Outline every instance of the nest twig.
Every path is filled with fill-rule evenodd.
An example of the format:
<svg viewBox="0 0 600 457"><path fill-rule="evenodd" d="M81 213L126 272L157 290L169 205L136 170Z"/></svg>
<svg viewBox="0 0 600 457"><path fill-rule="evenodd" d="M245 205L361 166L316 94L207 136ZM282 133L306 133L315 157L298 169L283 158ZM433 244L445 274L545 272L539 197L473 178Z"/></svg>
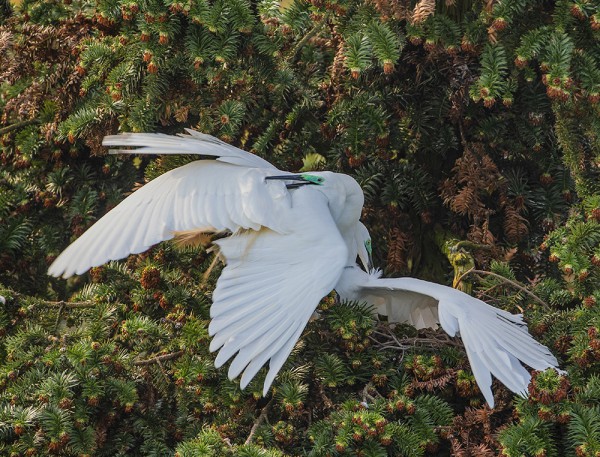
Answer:
<svg viewBox="0 0 600 457"><path fill-rule="evenodd" d="M462 343L459 339L450 337L441 330L425 329L420 330L418 336L412 337L401 337L395 334L393 329L388 323L381 323L373 332L369 337L375 344L378 349L402 351L402 359L405 352L416 349L435 350L442 347L451 346L463 349L464 347Z"/></svg>

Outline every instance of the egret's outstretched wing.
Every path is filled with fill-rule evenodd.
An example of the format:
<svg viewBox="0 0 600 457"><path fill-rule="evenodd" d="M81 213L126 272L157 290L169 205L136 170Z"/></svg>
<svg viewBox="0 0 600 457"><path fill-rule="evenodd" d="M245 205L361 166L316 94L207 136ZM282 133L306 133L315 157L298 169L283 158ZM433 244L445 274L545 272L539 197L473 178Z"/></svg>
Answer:
<svg viewBox="0 0 600 457"><path fill-rule="evenodd" d="M211 160L199 160L170 171L151 181L128 197L98 221L62 253L49 268L49 275L67 277L84 272L91 267L144 251L156 243L173 238L176 231L195 230L218 231L222 230L255 229L268 227L276 231L286 231L280 217L282 210L290 206L290 195L282 181L265 181L264 177L272 173L271 169L247 168Z"/></svg>
<svg viewBox="0 0 600 457"><path fill-rule="evenodd" d="M437 316L439 324L451 336L461 335L477 384L489 405L493 408L494 402L491 388L492 374L512 391L525 396L530 379L528 371L522 366L520 361L537 370L543 370L550 367L557 367L558 363L547 347L535 341L529 333L521 315L515 315L489 305L484 302L453 288L412 278L379 279L377 274L369 275L356 267L347 273L349 278L341 283L354 283L353 299L364 300L374 304L379 304L393 323L406 316L420 315L424 323L431 322L431 316ZM401 311L405 305L408 311Z"/></svg>
<svg viewBox="0 0 600 457"><path fill-rule="evenodd" d="M287 217L294 222L293 231L287 235L266 229L256 232L248 232L217 241L227 264L218 280L213 296L209 333L214 336L210 346L211 351L220 350L215 362L217 368L237 353L229 368L230 380L242 373L241 388L245 387L268 360L269 369L264 386L265 395L276 375L284 363L321 298L330 292L339 279L347 258L347 247L331 216L325 196L316 189L302 188L294 191L292 206Z"/></svg>
<svg viewBox="0 0 600 457"><path fill-rule="evenodd" d="M134 147L138 149L112 149L111 153L146 154L159 154L163 155L178 154L194 154L210 156L215 156L219 161L242 166L277 170L273 165L260 157L226 143L212 136L186 128L188 134L172 135L153 133L127 133L105 137L102 144L111 147Z"/></svg>

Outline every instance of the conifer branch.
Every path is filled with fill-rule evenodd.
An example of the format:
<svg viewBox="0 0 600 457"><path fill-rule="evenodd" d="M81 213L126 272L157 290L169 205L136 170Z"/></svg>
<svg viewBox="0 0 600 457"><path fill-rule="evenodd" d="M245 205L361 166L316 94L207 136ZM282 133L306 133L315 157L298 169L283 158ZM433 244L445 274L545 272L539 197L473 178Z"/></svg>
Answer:
<svg viewBox="0 0 600 457"><path fill-rule="evenodd" d="M233 455L246 440L249 453L276 455L292 450L349 455L423 452L463 455L537 455L563 449L590 456L597 451L598 381L592 376L600 360L598 318L600 259L600 193L597 113L600 105L600 64L593 39L600 29L600 15L588 1L548 4L495 0L469 5L431 0L395 1L295 2L282 10L276 2L98 1L93 15L82 15L78 3L28 0L0 30L0 72L3 118L0 123L0 295L0 334L6 357L0 357L2 404L1 448L42 455L67 453L117 455L125 442L184 456L220 452ZM579 373L568 380L552 369L532 375L526 407L502 389L496 396L496 409L469 407L482 400L460 340L435 331L382 323L373 329L374 314L363 306L331 306L309 327L293 360L296 368L280 373L276 395L257 406L233 383L211 376L213 358L201 356L208 338L208 300L219 266L217 258L159 248L98 279L73 298L87 280L63 285L64 295L47 295L55 280L47 276L47 259L119 201L142 176L151 179L190 161L189 157L146 158L131 164L106 155L101 138L110 131L172 132L189 126L253 150L280 169L297 169L302 157L323 153L329 168L351 174L365 191L364 220L381 250L375 254L390 274L428 271L431 278L446 275L435 244L452 265L453 280L463 289L480 280L480 298L491 303L505 290L538 308L527 320L532 330L564 364ZM502 246L538 242L543 236L546 255L534 255L521 265L524 276L538 275L535 283L514 276ZM527 288L561 311L560 320L549 314ZM476 270L475 253L482 263L498 262L492 273ZM162 284L140 279L149 265ZM225 426L245 416L245 428ZM9 0L0 0L0 10L9 10ZM204 241L190 232L187 241Z"/></svg>

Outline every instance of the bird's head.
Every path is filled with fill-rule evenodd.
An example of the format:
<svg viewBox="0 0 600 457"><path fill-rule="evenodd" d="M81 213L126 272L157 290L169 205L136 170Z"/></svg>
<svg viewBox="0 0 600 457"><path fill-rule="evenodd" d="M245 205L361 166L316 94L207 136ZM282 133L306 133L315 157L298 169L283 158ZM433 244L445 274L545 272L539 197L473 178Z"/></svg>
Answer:
<svg viewBox="0 0 600 457"><path fill-rule="evenodd" d="M355 236L355 240L357 247L358 252L358 256L365 270L368 272L373 268L372 257L372 244L370 235L367 228L360 222L356 223Z"/></svg>

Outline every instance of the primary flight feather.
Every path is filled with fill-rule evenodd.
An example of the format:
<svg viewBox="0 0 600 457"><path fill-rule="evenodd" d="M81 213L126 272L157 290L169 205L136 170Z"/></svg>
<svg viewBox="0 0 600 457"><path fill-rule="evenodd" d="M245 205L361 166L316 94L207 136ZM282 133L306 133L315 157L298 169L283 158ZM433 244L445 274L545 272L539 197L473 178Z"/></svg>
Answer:
<svg viewBox="0 0 600 457"><path fill-rule="evenodd" d="M370 268L370 239L367 230L359 221L364 199L360 186L348 175L330 172L315 172L301 175L279 170L267 161L206 134L188 130L186 134L176 136L146 133L106 136L104 146L117 147L112 152L134 154L195 154L213 157L217 160L198 160L163 174L132 194L98 221L59 256L49 268L49 275L66 278L107 262L145 251L156 243L174 238L178 233L227 231L231 235L215 242L226 262L213 294L209 332L212 337L210 351L219 351L215 361L217 368L232 358L228 374L231 379L241 375L241 388L245 387L267 361L270 367L263 387L266 393L294 346L322 297L335 288L342 298L364 300L373 305L392 322L407 321L420 328L440 325L450 336L461 335L477 382L489 404L494 405L490 387L492 374L514 392L524 394L530 378L520 361L536 369L556 367L557 361L546 348L531 337L520 317L492 307L455 289L410 278L382 279L361 269L356 263L357 255L366 268Z"/></svg>

